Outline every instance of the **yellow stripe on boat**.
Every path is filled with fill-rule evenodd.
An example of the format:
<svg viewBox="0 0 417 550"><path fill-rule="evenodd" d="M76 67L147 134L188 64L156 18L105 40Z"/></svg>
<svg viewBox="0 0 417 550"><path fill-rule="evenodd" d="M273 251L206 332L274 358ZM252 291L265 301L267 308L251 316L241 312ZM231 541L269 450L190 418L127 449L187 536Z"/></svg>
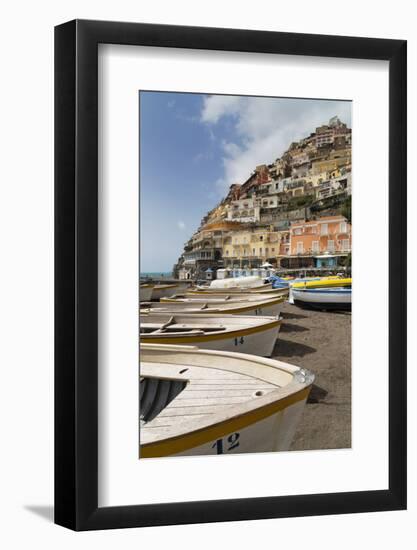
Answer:
<svg viewBox="0 0 417 550"><path fill-rule="evenodd" d="M347 287L352 285L352 278L323 278L319 280L309 280L297 282L292 284L291 287L295 289L312 288L340 287Z"/></svg>
<svg viewBox="0 0 417 550"><path fill-rule="evenodd" d="M299 391L280 400L219 423L193 432L174 437L158 442L146 444L140 446L140 458L153 458L173 455L205 444L223 437L228 434L242 429L258 422L290 406L307 398L311 388L310 386Z"/></svg>
<svg viewBox="0 0 417 550"><path fill-rule="evenodd" d="M277 319L267 324L263 324L259 326L246 329L214 334L203 334L192 336L179 336L177 337L173 336L157 338L150 338L148 334L140 335L140 342L143 344L168 344L172 345L181 344L191 344L199 342L205 342L210 341L236 338L269 330L281 325L283 319Z"/></svg>
<svg viewBox="0 0 417 550"><path fill-rule="evenodd" d="M260 301L248 302L249 305L243 307L239 307L239 302L235 302L213 303L206 302L208 307L205 309L197 309L200 304L195 302L195 310L183 308L185 310L175 309L169 309L169 306L174 302L162 302L167 304L166 308L145 308L141 309L141 313L149 312L150 313L184 313L184 314L191 313L200 315L209 314L237 314L244 312L265 308L282 303L288 298L285 296L280 296L275 299L268 299ZM191 303L176 302L181 305L188 305ZM235 308L223 307L229 305L233 304Z"/></svg>
<svg viewBox="0 0 417 550"><path fill-rule="evenodd" d="M166 289L175 288L175 287L180 285L176 284L157 284L159 285L155 285L155 290L162 290Z"/></svg>

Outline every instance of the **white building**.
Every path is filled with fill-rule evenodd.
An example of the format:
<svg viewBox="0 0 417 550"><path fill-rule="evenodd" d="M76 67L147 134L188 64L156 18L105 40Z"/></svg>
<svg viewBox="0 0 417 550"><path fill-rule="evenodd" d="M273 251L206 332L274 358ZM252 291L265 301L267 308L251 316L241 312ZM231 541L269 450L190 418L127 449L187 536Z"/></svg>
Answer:
<svg viewBox="0 0 417 550"><path fill-rule="evenodd" d="M259 207L256 203L255 197L249 197L233 201L232 201L228 208L227 219L231 221L237 221L245 223L254 222L259 221Z"/></svg>

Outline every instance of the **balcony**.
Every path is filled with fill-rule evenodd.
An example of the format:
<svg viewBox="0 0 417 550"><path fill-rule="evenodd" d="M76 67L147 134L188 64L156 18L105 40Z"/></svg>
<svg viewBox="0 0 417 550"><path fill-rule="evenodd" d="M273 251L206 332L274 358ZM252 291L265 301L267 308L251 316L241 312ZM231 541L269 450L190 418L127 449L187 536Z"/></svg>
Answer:
<svg viewBox="0 0 417 550"><path fill-rule="evenodd" d="M213 234L211 231L210 233L200 234L195 237L194 237L192 241L194 245L203 241L212 239L213 235Z"/></svg>
<svg viewBox="0 0 417 550"><path fill-rule="evenodd" d="M302 251L303 252L298 252L294 249L292 254L293 256L308 257L314 258L315 257L329 258L342 255L343 254L339 251L329 252L331 251L318 251L310 249Z"/></svg>
<svg viewBox="0 0 417 550"><path fill-rule="evenodd" d="M256 190L256 196L261 196L270 194L269 193L269 188L265 187L261 187Z"/></svg>

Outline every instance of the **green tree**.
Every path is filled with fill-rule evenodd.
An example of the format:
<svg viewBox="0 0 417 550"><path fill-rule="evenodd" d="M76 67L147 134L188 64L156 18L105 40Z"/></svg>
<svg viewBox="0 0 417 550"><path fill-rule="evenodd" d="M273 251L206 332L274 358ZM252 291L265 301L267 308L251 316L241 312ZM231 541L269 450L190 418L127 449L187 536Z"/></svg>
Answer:
<svg viewBox="0 0 417 550"><path fill-rule="evenodd" d="M346 217L349 223L351 223L351 196L349 196L345 201L342 206L341 211L342 215Z"/></svg>

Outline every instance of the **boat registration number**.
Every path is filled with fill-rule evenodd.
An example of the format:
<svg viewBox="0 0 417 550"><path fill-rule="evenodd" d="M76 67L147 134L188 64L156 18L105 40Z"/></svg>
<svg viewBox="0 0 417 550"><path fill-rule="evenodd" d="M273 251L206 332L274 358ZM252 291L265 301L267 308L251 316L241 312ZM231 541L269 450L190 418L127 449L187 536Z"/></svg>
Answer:
<svg viewBox="0 0 417 550"><path fill-rule="evenodd" d="M239 447L239 443L240 433L233 433L226 437L227 438L222 438L215 441L211 448L215 449L217 454L223 454L227 453L236 448Z"/></svg>

